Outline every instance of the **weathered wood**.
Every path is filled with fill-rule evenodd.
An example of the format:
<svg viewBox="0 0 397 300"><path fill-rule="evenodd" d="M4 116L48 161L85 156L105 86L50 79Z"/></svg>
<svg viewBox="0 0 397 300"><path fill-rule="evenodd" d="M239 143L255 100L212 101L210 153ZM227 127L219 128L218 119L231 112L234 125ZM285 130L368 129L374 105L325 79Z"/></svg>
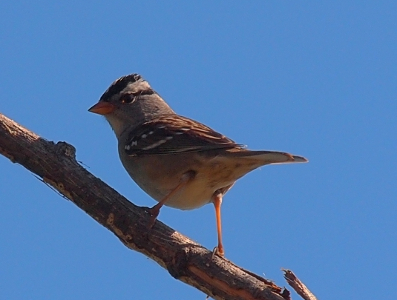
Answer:
<svg viewBox="0 0 397 300"><path fill-rule="evenodd" d="M317 300L317 299L314 295L306 286L292 271L287 269L283 269L284 275L284 277L289 285L305 300Z"/></svg>

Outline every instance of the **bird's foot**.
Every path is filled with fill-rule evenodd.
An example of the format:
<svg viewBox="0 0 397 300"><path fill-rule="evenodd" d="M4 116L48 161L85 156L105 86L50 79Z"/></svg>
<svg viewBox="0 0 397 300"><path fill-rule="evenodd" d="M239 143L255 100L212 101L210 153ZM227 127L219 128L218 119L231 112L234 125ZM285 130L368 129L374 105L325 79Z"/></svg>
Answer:
<svg viewBox="0 0 397 300"><path fill-rule="evenodd" d="M212 252L212 257L213 259L215 255L217 255L223 258L224 256L224 251L223 247L218 245L219 246L214 247L213 251Z"/></svg>

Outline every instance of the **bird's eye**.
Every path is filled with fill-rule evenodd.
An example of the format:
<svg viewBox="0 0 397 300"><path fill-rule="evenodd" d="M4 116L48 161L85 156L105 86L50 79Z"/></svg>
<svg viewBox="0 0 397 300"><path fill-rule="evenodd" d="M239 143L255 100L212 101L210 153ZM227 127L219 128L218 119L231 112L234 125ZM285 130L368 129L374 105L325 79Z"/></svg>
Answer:
<svg viewBox="0 0 397 300"><path fill-rule="evenodd" d="M129 103L131 103L135 101L136 97L136 95L132 94L127 94L123 95L120 99L120 102L124 104Z"/></svg>

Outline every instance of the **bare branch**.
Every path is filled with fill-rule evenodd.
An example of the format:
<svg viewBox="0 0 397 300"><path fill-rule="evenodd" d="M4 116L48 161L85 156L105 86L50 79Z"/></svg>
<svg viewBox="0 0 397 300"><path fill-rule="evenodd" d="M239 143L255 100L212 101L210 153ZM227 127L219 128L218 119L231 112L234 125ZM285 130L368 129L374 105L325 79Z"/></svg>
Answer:
<svg viewBox="0 0 397 300"><path fill-rule="evenodd" d="M48 141L29 131L0 113L0 153L9 158L12 162L21 164L78 206L98 222L116 235L126 247L142 253L155 261L162 267L168 270L172 276L200 290L206 294L216 299L247 299L282 300L289 299L288 292L282 289L270 281L243 269L223 258L216 256L212 257L212 252L157 220L155 224L149 231L147 224L151 219L144 208L138 207L119 194L110 187L83 168L75 159L75 148L64 142L55 143Z"/></svg>
<svg viewBox="0 0 397 300"><path fill-rule="evenodd" d="M305 300L317 300L317 299L311 292L297 277L292 271L287 269L283 269L282 271L284 272L284 277L289 285Z"/></svg>

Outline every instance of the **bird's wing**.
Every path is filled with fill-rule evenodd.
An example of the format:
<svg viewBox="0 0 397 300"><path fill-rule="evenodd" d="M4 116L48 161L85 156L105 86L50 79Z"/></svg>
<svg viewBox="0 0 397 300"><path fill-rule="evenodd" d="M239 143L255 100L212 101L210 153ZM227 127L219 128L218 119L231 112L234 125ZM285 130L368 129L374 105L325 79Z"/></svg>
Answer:
<svg viewBox="0 0 397 300"><path fill-rule="evenodd" d="M139 126L130 133L125 143L125 150L128 155L136 156L148 154L168 154L186 152L198 152L219 149L223 149L242 148L243 146L236 143L225 136L198 122L182 116L171 114L173 115L164 115L144 123Z"/></svg>

